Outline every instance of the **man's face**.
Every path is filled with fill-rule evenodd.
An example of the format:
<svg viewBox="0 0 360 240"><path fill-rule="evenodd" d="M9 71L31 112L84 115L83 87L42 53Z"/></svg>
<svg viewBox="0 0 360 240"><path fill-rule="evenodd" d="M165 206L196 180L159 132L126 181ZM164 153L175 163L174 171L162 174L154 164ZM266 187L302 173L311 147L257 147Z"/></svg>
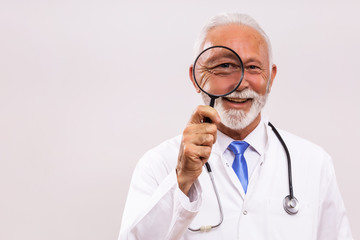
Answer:
<svg viewBox="0 0 360 240"><path fill-rule="evenodd" d="M205 49L211 46L220 45L228 47L234 50L242 59L244 66L244 77L242 83L234 93L225 97L216 100L215 108L217 109L222 119L223 124L228 127L235 130L243 129L256 120L259 121L261 108L265 105L266 98L269 91L276 72L276 66L273 67L274 72L272 77L269 67L269 58L267 44L261 35L255 30L249 27L232 24L218 27L211 30L208 34L203 47ZM203 95L204 98L208 97Z"/></svg>

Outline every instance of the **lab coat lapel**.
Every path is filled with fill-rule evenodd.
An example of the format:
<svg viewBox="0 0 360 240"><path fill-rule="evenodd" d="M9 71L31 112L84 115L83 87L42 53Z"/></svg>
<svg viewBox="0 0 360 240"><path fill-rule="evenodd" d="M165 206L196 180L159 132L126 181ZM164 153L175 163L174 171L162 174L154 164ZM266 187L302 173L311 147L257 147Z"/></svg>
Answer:
<svg viewBox="0 0 360 240"><path fill-rule="evenodd" d="M259 178L260 178L262 173L263 167L265 160L271 157L270 144L272 140L270 136L269 128L266 123L266 144L265 149L262 155L261 156L260 160L253 173L250 179L249 178L249 183L247 191L246 198L249 199L252 195L256 188L256 186L258 183ZM265 122L260 123L263 124L265 124Z"/></svg>

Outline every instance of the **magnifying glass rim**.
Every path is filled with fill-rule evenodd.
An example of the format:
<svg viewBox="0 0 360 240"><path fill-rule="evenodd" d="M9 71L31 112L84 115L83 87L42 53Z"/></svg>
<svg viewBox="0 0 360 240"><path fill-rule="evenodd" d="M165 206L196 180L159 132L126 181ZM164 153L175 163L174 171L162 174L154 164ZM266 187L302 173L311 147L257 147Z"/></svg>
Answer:
<svg viewBox="0 0 360 240"><path fill-rule="evenodd" d="M243 79L244 75L244 66L242 61L239 55L232 49L228 47L220 45L214 45L216 46L211 46L203 50L197 57L194 62L192 72L194 79L195 84L197 85L202 92L206 93L209 97L214 98L216 98L226 96L230 94L236 90L240 85ZM240 79L238 83L234 89L224 94L218 95L211 94L202 89L198 83L195 76L195 67L198 60L203 53L208 50L214 48L220 48L218 47L226 49L230 51L235 54L235 55L238 59L240 61L241 69L241 75Z"/></svg>

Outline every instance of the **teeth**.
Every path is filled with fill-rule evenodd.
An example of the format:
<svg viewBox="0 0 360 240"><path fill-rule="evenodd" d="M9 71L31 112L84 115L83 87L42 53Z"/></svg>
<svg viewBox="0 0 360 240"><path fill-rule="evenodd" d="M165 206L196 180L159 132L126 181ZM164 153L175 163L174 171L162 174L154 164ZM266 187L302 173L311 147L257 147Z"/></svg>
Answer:
<svg viewBox="0 0 360 240"><path fill-rule="evenodd" d="M226 98L229 100L235 102L240 103L244 102L248 100L246 97L246 99L240 98Z"/></svg>

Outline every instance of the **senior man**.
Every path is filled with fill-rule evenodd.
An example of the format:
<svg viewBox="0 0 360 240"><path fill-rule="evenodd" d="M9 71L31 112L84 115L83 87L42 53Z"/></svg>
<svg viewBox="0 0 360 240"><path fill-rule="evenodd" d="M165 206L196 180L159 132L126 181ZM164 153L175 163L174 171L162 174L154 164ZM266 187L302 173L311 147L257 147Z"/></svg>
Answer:
<svg viewBox="0 0 360 240"><path fill-rule="evenodd" d="M323 240L338 239L352 239L344 205L336 182L334 170L331 158L322 148L284 131L279 131L291 154L294 191L298 201L297 210L289 213L283 209L284 197L289 194L287 157L284 148L265 118L261 114L277 72L277 67L272 62L272 55L270 42L267 36L257 23L251 17L241 14L221 14L214 17L205 25L195 45L198 53L209 47L221 45L233 49L242 59L244 66L244 79L236 91L225 97L221 97L216 100L215 107L203 106L197 107L182 135L169 140L146 153L139 162L134 172L123 216L119 239L198 239L297 239L302 240L319 239ZM212 166L213 183L203 165L207 162ZM195 83L192 73L193 66L190 66L190 77L197 91L201 92ZM205 103L209 104L209 97L205 94L201 93ZM211 122L205 122L204 118L209 118Z"/></svg>

